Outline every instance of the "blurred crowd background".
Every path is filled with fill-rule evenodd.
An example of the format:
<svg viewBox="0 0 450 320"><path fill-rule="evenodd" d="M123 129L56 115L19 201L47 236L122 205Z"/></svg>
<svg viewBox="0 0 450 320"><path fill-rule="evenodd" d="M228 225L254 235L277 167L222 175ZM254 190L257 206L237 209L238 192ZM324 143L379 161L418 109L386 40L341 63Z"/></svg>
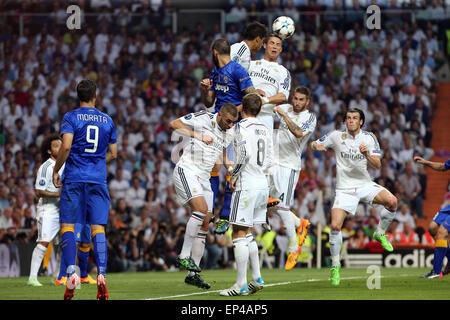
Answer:
<svg viewBox="0 0 450 320"><path fill-rule="evenodd" d="M259 20L267 24L260 12L291 16L296 23L296 31L293 37L285 41L279 61L292 73L291 89L301 84L310 87L314 95L310 107L319 118L312 139L317 139L331 130L343 128L343 114L348 107L360 107L367 117L364 129L375 134L382 148L382 168L370 172L375 181L391 190L400 201L397 216L389 231L392 243L434 243L423 228L416 228L416 221L423 217L422 203L427 185L427 177L423 169L411 161L415 154L429 159L435 152L429 147L433 137L431 123L436 105L436 71L448 58L444 33L450 10L450 2L381 0L367 3L363 1L302 0L226 1L227 22L222 33L220 23L208 25L200 20L174 32L171 15L178 10L171 1L132 1L92 0L74 2L84 11L81 30L67 30L65 6L73 2L47 1L1 1L0 20L0 238L1 243L34 243L37 235L36 216L35 175L42 162L40 146L45 136L58 131L63 114L78 106L75 87L82 78L93 78L98 84L97 107L113 117L118 135L119 158L108 167L108 183L112 200L107 231L109 254L108 271L174 270L175 258L181 248L185 227L191 212L176 201L172 181L172 172L179 149L179 140L173 136L168 124L173 119L204 108L200 101L199 81L209 75L213 68L209 47L214 39L225 37L232 43L240 41L240 33L248 22ZM311 219L313 223L309 245L314 249L316 224L324 219L325 229L329 222L336 181L335 158L332 151L317 154L306 148L303 155L301 176L296 188L292 209L299 217ZM378 223L380 209L360 204L356 215L345 220L344 238L350 248L370 248L373 229ZM219 237L212 232L208 236L203 268L229 268L233 261L232 245L229 233ZM383 29L367 30L361 11L373 2L383 8ZM283 250L284 229L279 218L269 212L275 250ZM422 19L412 19L411 11L389 14L394 9L422 9ZM215 215L221 209L223 192L222 188L216 203ZM315 15L303 15L308 10L320 15L320 27ZM257 228L261 239L267 231ZM253 58L262 58L263 51Z"/></svg>

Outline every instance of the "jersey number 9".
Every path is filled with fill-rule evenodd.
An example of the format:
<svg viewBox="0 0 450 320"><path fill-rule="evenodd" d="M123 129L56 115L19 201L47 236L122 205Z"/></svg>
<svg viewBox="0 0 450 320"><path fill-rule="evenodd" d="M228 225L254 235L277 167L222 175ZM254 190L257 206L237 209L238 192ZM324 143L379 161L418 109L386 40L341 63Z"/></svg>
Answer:
<svg viewBox="0 0 450 320"><path fill-rule="evenodd" d="M84 151L88 153L94 153L97 151L99 134L99 130L98 126L93 125L89 125L87 126L86 137L86 141L89 143L93 144L93 147L91 148L85 148ZM91 133L93 132L93 138L91 134Z"/></svg>

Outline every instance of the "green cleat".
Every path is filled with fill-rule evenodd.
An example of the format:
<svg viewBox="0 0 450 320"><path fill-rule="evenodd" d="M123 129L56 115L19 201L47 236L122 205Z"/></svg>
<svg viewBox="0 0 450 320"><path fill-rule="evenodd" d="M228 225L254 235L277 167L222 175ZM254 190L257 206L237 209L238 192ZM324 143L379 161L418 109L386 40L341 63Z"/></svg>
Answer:
<svg viewBox="0 0 450 320"><path fill-rule="evenodd" d="M219 219L217 222L217 226L214 232L217 234L224 234L228 229L229 225L229 221L224 219Z"/></svg>
<svg viewBox="0 0 450 320"><path fill-rule="evenodd" d="M377 235L374 231L373 238L374 239L381 243L383 248L387 251L389 252L393 252L393 248L392 244L388 241L386 235Z"/></svg>
<svg viewBox="0 0 450 320"><path fill-rule="evenodd" d="M32 277L34 278L30 278L27 283L27 284L31 286L37 287L44 286L36 279L38 278Z"/></svg>
<svg viewBox="0 0 450 320"><path fill-rule="evenodd" d="M336 286L338 286L340 283L340 276L339 272L341 267L339 264L339 266L333 267L331 269L331 275L330 277L331 281L331 285Z"/></svg>
<svg viewBox="0 0 450 320"><path fill-rule="evenodd" d="M201 278L199 274L195 274L194 276L187 276L185 279L185 283L191 285L204 289L210 289L211 286Z"/></svg>
<svg viewBox="0 0 450 320"><path fill-rule="evenodd" d="M201 270L195 263L190 256L182 259L179 257L176 258L176 263L177 267L182 267L186 269L187 270L195 272L201 272Z"/></svg>

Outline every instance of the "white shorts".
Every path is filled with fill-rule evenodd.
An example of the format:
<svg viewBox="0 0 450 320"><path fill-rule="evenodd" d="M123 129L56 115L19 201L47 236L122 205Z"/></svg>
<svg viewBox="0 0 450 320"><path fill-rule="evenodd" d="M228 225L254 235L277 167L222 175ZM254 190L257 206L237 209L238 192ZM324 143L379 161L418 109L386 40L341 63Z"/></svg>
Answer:
<svg viewBox="0 0 450 320"><path fill-rule="evenodd" d="M52 241L58 233L60 229L60 225L59 216L49 216L43 215L45 216L39 216L37 220L38 232L37 242L52 242Z"/></svg>
<svg viewBox="0 0 450 320"><path fill-rule="evenodd" d="M274 208L279 208L285 210L290 210L293 200L296 186L298 182L300 171L285 167L277 165L276 164L272 170L272 174L270 177L270 198L280 199L280 203Z"/></svg>
<svg viewBox="0 0 450 320"><path fill-rule="evenodd" d="M262 224L266 222L267 205L267 201L269 193L268 189L260 189L258 190L242 190L233 192L231 202L231 206L229 220L230 224L233 224L248 227L252 227L256 224Z"/></svg>
<svg viewBox="0 0 450 320"><path fill-rule="evenodd" d="M338 208L343 210L353 215L356 213L357 205L361 202L371 205L375 196L383 190L387 190L387 189L373 182L365 186L349 189L336 189L335 201L332 208Z"/></svg>
<svg viewBox="0 0 450 320"><path fill-rule="evenodd" d="M177 198L178 201L184 205L186 205L192 199L198 197L204 197L206 201L208 207L208 211L212 213L214 195L211 188L210 181L202 179L197 175L192 175L189 171L177 166L176 166L174 170L173 177L174 186Z"/></svg>

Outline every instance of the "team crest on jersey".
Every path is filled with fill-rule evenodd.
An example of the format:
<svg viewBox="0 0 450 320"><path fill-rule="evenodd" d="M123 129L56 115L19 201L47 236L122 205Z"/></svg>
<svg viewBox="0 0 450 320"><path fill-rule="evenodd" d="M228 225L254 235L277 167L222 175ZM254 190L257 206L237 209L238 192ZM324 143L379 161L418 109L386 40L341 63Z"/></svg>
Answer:
<svg viewBox="0 0 450 320"><path fill-rule="evenodd" d="M347 138L347 134L345 133L344 132L341 136L342 140L345 140Z"/></svg>
<svg viewBox="0 0 450 320"><path fill-rule="evenodd" d="M197 193L197 190L194 186L193 191L195 193Z"/></svg>
<svg viewBox="0 0 450 320"><path fill-rule="evenodd" d="M241 58L237 55L235 56L234 56L232 60L237 63L239 63L240 59Z"/></svg>
<svg viewBox="0 0 450 320"><path fill-rule="evenodd" d="M46 183L44 179L42 179L39 181L39 185L41 186L44 186Z"/></svg>
<svg viewBox="0 0 450 320"><path fill-rule="evenodd" d="M215 122L211 122L211 125L214 130L216 123Z"/></svg>
<svg viewBox="0 0 450 320"><path fill-rule="evenodd" d="M293 111L293 107L289 107L288 112L292 112ZM298 119L298 118L297 117L297 119Z"/></svg>
<svg viewBox="0 0 450 320"><path fill-rule="evenodd" d="M261 62L259 60L257 63L256 61L256 65L261 65Z"/></svg>
<svg viewBox="0 0 450 320"><path fill-rule="evenodd" d="M228 83L228 78L225 74L223 77L223 79L224 83Z"/></svg>

